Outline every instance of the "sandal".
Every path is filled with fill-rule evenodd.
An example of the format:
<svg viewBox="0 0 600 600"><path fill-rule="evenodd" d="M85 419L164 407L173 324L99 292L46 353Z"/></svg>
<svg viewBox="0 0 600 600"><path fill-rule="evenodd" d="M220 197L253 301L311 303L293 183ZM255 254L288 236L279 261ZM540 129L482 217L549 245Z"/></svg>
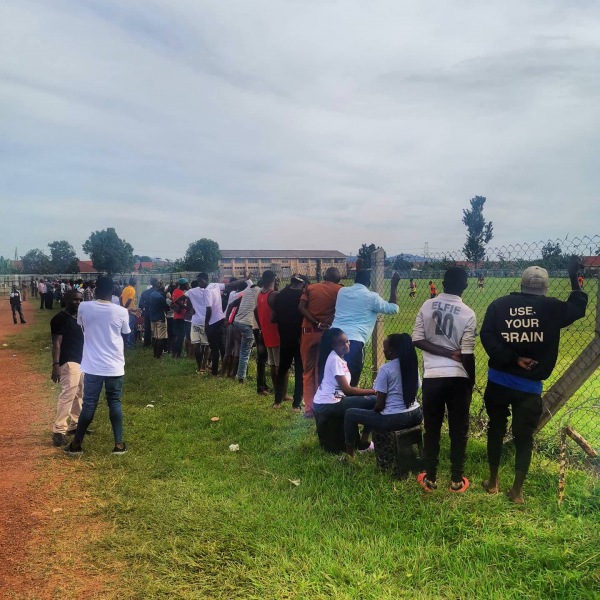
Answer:
<svg viewBox="0 0 600 600"><path fill-rule="evenodd" d="M431 481L426 478L426 473L424 472L418 475L417 480L419 484L426 492L431 493L437 488L437 484L435 481Z"/></svg>
<svg viewBox="0 0 600 600"><path fill-rule="evenodd" d="M470 485L470 483L466 477L462 477L462 481L459 483L451 482L451 484L449 488L449 491L453 493L461 493L465 492ZM455 486L459 485L458 486L460 487L453 487Z"/></svg>

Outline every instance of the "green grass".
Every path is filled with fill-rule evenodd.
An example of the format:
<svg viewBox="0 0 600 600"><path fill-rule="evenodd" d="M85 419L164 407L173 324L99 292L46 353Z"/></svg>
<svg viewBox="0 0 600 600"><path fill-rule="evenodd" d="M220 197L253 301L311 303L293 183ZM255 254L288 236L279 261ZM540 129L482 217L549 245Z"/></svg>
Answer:
<svg viewBox="0 0 600 600"><path fill-rule="evenodd" d="M85 439L85 474L103 520L111 524L101 544L82 546L82 560L93 564L121 566L111 598L277 599L518 598L595 598L599 589L600 493L596 480L579 471L568 472L566 501L560 510L556 504L557 468L536 456L526 488L526 507L511 506L503 496L489 497L478 488L486 473L485 446L480 440L469 441L467 472L474 486L465 495L453 496L443 488L431 496L424 495L414 480L395 481L377 471L373 456L359 456L354 464L345 464L319 450L312 423L288 410L270 410L270 399L256 397L253 386L197 377L191 361L153 360L150 353L139 348L128 354L123 402L126 440L131 451L123 457L111 457L112 442L106 407L102 404L95 418L96 434ZM47 373L50 359L47 334L50 315L45 312L9 346L34 351L33 367ZM506 456L500 473L505 490L510 479L512 456ZM440 481L448 474L447 443L444 439ZM228 451L231 443L240 444L239 452Z"/></svg>

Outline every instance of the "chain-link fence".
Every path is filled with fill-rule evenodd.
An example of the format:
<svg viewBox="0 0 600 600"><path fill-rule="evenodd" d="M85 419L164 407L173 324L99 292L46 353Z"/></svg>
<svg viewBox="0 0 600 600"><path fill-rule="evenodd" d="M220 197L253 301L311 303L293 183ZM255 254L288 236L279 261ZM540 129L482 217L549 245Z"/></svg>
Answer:
<svg viewBox="0 0 600 600"><path fill-rule="evenodd" d="M394 332L411 332L417 313L425 300L442 291L442 281L445 270L452 266L464 267L469 276L468 286L463 295L464 302L474 310L480 326L487 308L493 300L519 290L521 273L527 266L538 265L547 269L551 278L548 295L564 300L568 298L571 288L567 267L569 256L574 253L581 258L583 267L580 272L583 290L588 294L589 302L585 317L562 330L558 361L550 378L544 382L544 426L537 435L538 445L552 452L558 451L559 430L567 424L577 431L597 453L600 449L600 340L599 304L598 300L600 273L600 236L595 236L492 248L487 249L485 259L475 263L466 259L462 252L448 252L431 254L410 262L402 257L384 263L383 252L373 254L372 288L387 300L390 294L390 281L394 264L400 267L401 280L398 289L399 314L380 316L371 341L367 348L363 383L367 385L383 359L382 344L384 336ZM483 397L487 378L487 354L478 341L475 352L477 377L472 406L472 436L484 435L486 420Z"/></svg>

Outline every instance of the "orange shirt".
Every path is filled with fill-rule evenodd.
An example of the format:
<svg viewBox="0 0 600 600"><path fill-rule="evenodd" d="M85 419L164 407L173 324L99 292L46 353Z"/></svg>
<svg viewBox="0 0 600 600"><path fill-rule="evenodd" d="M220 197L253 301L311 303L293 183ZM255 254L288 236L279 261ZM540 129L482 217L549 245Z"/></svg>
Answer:
<svg viewBox="0 0 600 600"><path fill-rule="evenodd" d="M430 293L432 294L436 294L437 292L435 284L431 284L429 287L430 289Z"/></svg>
<svg viewBox="0 0 600 600"><path fill-rule="evenodd" d="M320 283L308 285L299 300L307 302L307 308L317 321L331 325L334 319L336 299L339 291L343 286L329 281L325 281ZM314 324L305 318L301 326L308 328L313 328Z"/></svg>

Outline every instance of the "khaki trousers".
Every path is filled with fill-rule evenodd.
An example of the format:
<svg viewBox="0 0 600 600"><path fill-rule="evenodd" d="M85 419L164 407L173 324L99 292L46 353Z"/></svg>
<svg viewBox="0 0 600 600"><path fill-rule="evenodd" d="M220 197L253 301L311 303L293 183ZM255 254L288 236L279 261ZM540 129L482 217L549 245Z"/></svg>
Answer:
<svg viewBox="0 0 600 600"><path fill-rule="evenodd" d="M60 376L61 392L58 399L57 409L55 421L53 425L52 433L60 433L64 434L69 430L75 430L82 409L83 389L83 375L79 363L71 362L63 364L60 368ZM70 417L70 426L67 424Z"/></svg>
<svg viewBox="0 0 600 600"><path fill-rule="evenodd" d="M305 416L313 416L313 400L318 387L318 365L320 344L322 336L322 332L316 332L306 333L302 332L300 350L304 372L303 373L303 393L305 408Z"/></svg>

